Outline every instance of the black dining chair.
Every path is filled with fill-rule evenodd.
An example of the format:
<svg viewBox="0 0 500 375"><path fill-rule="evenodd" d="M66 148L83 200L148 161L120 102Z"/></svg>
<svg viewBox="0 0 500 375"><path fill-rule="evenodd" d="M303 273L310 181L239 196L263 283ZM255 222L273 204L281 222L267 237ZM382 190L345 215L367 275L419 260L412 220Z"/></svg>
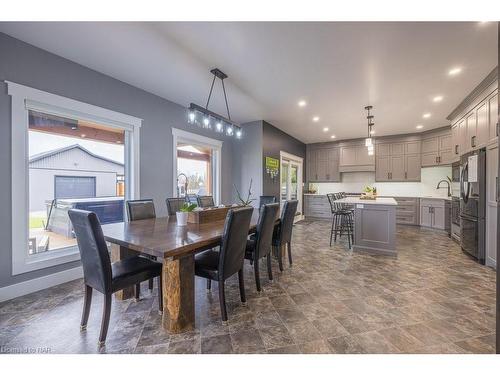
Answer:
<svg viewBox="0 0 500 375"><path fill-rule="evenodd" d="M276 197L274 196L260 196L259 199L259 210L263 205L272 203L276 203Z"/></svg>
<svg viewBox="0 0 500 375"><path fill-rule="evenodd" d="M176 215L176 212L179 212L181 207L186 203L186 199L184 198L167 198L166 201L167 208L168 214L169 216L173 216Z"/></svg>
<svg viewBox="0 0 500 375"><path fill-rule="evenodd" d="M127 212L129 221L132 221L156 218L156 215L154 203L152 199L142 199L138 200L128 200L126 203ZM148 282L148 288L151 292L153 289L153 281L151 278ZM146 255L142 253L141 257L142 256L146 257L152 260L156 260L156 257Z"/></svg>
<svg viewBox="0 0 500 375"><path fill-rule="evenodd" d="M123 260L111 263L107 247L99 220L94 212L72 209L68 212L76 237L83 267L85 290L84 305L80 328L83 332L86 328L89 316L93 289L104 294L104 304L100 334L98 344L100 348L105 344L110 318L112 294L127 287L135 286L136 299L137 297L141 282L158 277L159 311L163 311L162 284L162 264L138 255Z"/></svg>
<svg viewBox="0 0 500 375"><path fill-rule="evenodd" d="M195 194L186 194L185 199L187 203L192 204L198 204L197 195Z"/></svg>
<svg viewBox="0 0 500 375"><path fill-rule="evenodd" d="M245 255L245 259L250 260L254 267L254 272L257 291L261 291L259 264L259 260L265 257L267 258L267 267L269 280L273 280L271 260L272 255L271 251L273 234L275 225L279 210L279 203L270 203L262 206L260 210L259 220L257 226L255 236L247 241Z"/></svg>
<svg viewBox="0 0 500 375"><path fill-rule="evenodd" d="M289 200L285 202L282 211L279 225L275 228L273 236L273 247L277 249L278 262L280 271L283 271L282 253L284 245L287 249L288 257L290 266L292 266L292 259L291 246L292 232L294 219L297 209L298 204L298 200Z"/></svg>
<svg viewBox="0 0 500 375"><path fill-rule="evenodd" d="M129 221L141 220L146 219L156 218L156 215L154 203L152 199L141 199L139 200L128 200L126 203L127 212Z"/></svg>
<svg viewBox="0 0 500 375"><path fill-rule="evenodd" d="M225 280L238 272L240 294L241 302L246 303L243 274L243 266L245 254L246 243L253 211L253 207L245 207L229 210L225 220L220 250L211 249L203 252L195 256L195 275L207 279L207 289L210 289L212 280L218 282L219 290L219 298L222 320L224 323L228 320L225 299Z"/></svg>
<svg viewBox="0 0 500 375"><path fill-rule="evenodd" d="M204 208L213 207L215 206L214 200L212 196L197 196L197 203L200 208Z"/></svg>

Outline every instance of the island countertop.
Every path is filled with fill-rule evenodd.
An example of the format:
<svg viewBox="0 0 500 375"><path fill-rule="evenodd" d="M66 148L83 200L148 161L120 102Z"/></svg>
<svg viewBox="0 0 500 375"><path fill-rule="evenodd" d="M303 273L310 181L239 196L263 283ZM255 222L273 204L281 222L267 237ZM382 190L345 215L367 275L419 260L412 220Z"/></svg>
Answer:
<svg viewBox="0 0 500 375"><path fill-rule="evenodd" d="M380 197L374 200L365 199L361 199L358 197L346 197L335 201L339 203L356 204L377 205L385 205L396 206L398 205L397 201L393 198L384 197L384 198Z"/></svg>

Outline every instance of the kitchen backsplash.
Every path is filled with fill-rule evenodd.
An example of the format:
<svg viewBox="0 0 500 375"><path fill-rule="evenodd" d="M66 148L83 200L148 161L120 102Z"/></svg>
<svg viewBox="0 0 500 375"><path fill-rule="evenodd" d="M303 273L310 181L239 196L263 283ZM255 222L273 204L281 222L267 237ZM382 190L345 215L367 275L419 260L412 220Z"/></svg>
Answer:
<svg viewBox="0 0 500 375"><path fill-rule="evenodd" d="M451 176L451 166L444 166L440 167L430 167L421 169L421 182L375 182L375 172L353 172L341 174L342 182L334 183L316 183L312 184L317 188L317 194L326 194L332 192L338 192L342 191L352 193L361 192L366 185L375 186L379 195L398 196L416 196L420 197L424 196L447 197L447 188L437 190L436 187L439 181ZM446 183L441 185L445 187Z"/></svg>

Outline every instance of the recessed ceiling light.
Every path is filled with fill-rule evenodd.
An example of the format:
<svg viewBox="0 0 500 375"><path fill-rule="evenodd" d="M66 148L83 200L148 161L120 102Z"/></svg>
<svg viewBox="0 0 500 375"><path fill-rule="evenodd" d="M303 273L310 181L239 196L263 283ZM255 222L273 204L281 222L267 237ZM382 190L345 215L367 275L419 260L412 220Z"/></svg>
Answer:
<svg viewBox="0 0 500 375"><path fill-rule="evenodd" d="M337 137L335 135L331 135L330 138L334 139Z"/></svg>
<svg viewBox="0 0 500 375"><path fill-rule="evenodd" d="M423 127L424 126L420 124L415 127L418 129L422 129Z"/></svg>
<svg viewBox="0 0 500 375"><path fill-rule="evenodd" d="M313 123L314 122L317 122L321 119L317 116L316 116L312 118Z"/></svg>
<svg viewBox="0 0 500 375"><path fill-rule="evenodd" d="M462 68L458 67L456 67L451 69L450 69L448 73L448 75L453 76L458 75L460 72L461 74Z"/></svg>
<svg viewBox="0 0 500 375"><path fill-rule="evenodd" d="M298 102L298 106L300 107L304 107L308 104L307 103L305 100L301 100Z"/></svg>
<svg viewBox="0 0 500 375"><path fill-rule="evenodd" d="M328 127L324 127L323 130L323 132L326 132L330 129Z"/></svg>
<svg viewBox="0 0 500 375"><path fill-rule="evenodd" d="M424 113L422 117L426 119L431 117L431 113Z"/></svg>
<svg viewBox="0 0 500 375"><path fill-rule="evenodd" d="M443 96L439 95L437 96L436 96L432 99L434 103L435 102L441 102L443 100Z"/></svg>

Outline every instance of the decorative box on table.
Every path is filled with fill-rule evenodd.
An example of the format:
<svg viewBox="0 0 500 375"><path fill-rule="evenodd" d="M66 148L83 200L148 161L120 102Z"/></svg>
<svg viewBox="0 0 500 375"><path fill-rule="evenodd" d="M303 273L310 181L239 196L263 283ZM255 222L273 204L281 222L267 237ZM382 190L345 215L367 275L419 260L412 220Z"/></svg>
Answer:
<svg viewBox="0 0 500 375"><path fill-rule="evenodd" d="M230 206L223 207L216 207L206 208L189 212L188 219L188 223L201 224L217 221L223 220L226 218L227 214L230 209L236 207Z"/></svg>

